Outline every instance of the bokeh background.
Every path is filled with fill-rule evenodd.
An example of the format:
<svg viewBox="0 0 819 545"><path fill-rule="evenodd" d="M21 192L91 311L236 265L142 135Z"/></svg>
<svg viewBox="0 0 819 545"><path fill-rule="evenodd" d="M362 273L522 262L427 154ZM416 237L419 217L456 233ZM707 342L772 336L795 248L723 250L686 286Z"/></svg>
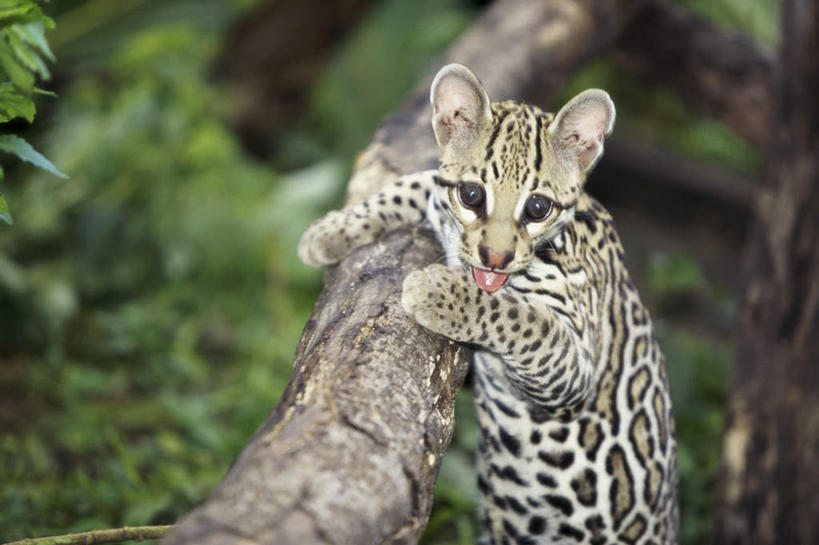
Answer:
<svg viewBox="0 0 819 545"><path fill-rule="evenodd" d="M127 525L170 524L206 497L257 426L271 410L289 379L296 342L321 287L322 273L300 265L294 252L300 233L322 213L339 205L355 154L367 144L382 117L398 106L417 81L437 66L436 58L478 17L485 2L462 0L381 0L341 3L326 42L296 67L254 64L253 47L244 41L272 0L59 0L43 6L58 24L46 35L56 56L52 79L40 85L58 95L38 97L35 123L6 122L5 129L25 137L71 179L64 180L3 155L2 192L16 220L13 227L0 223L0 541ZM737 266L748 219L747 202L656 184L604 159L588 188L612 210L626 244L629 265L655 319L668 363L677 420L684 544L701 543L711 525L737 306ZM752 147L720 125L691 114L670 92L629 79L602 56L575 75L556 104L589 85L608 89L618 107L617 138L708 165L720 174L750 180L757 178L762 159ZM474 543L477 497L472 457L477 440L468 383L458 397L456 434L443 465L424 544ZM722 25L747 34L773 51L778 29L775 0L686 0L679 2ZM282 86L260 103L254 72L281 73ZM321 16L303 11L291 17Z"/></svg>

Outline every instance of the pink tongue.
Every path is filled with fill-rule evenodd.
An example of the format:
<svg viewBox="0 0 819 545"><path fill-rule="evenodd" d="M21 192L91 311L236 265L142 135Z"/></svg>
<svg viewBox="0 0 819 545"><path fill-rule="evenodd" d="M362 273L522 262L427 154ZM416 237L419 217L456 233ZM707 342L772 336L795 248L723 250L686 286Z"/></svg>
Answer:
<svg viewBox="0 0 819 545"><path fill-rule="evenodd" d="M504 285L508 277L508 274L494 272L473 267L473 276L479 288L490 293L498 290Z"/></svg>

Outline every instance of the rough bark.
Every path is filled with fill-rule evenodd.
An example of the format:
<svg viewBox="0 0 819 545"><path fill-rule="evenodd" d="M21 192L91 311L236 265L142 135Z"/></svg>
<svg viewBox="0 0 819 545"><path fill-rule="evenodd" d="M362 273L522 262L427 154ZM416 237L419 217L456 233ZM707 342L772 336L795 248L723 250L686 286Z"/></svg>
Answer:
<svg viewBox="0 0 819 545"><path fill-rule="evenodd" d="M415 543L428 518L435 479L453 428L453 399L468 367L461 348L442 338L426 333L405 316L399 305L400 285L405 274L438 258L439 251L429 234L418 231L397 231L373 246L360 249L327 275L325 287L300 341L293 376L276 409L251 439L213 495L185 518L161 543L168 544L278 543ZM533 3L526 0L500 0L487 10L484 17L452 48L446 59L467 63L480 74L495 97L522 97L535 85L554 89L571 70L615 37L633 3L615 0L571 2L556 0ZM359 199L401 174L435 165L434 139L429 128L426 82L421 85L401 111L387 120L360 162L348 192L351 200Z"/></svg>
<svg viewBox="0 0 819 545"><path fill-rule="evenodd" d="M419 534L427 518L436 474L453 429L453 400L468 366L460 348L420 329L402 313L398 288L405 274L437 257L439 250L432 239L406 231L396 232L381 243L359 251L327 274L326 286L305 329L297 351L294 374L276 409L252 438L208 502L188 516L163 543L255 543L288 544L412 542Z"/></svg>
<svg viewBox="0 0 819 545"><path fill-rule="evenodd" d="M674 91L694 110L724 123L759 149L764 150L768 137L768 122L773 101L774 57L746 36L727 31L710 21L666 0L651 0L632 20L617 42L614 58L624 68L651 83L663 85Z"/></svg>
<svg viewBox="0 0 819 545"><path fill-rule="evenodd" d="M724 437L721 506L714 542L724 544L819 543L819 466L815 463L819 456L819 229L819 100L819 66L815 60L819 45L819 0L788 0L784 2L780 69L764 186L756 202L756 214L747 251L745 290L727 427Z"/></svg>

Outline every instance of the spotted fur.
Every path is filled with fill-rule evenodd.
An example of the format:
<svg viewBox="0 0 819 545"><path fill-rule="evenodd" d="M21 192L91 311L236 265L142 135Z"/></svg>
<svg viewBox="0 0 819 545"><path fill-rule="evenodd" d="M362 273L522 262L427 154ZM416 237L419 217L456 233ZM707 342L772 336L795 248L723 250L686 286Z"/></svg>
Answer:
<svg viewBox="0 0 819 545"><path fill-rule="evenodd" d="M579 94L555 115L515 102L491 103L475 75L460 65L442 68L432 86L433 122L441 158L439 170L407 175L365 202L328 215L307 230L298 249L303 262L315 266L335 263L354 249L401 225L424 223L434 228L447 256L447 266L435 264L409 274L403 284L402 305L419 324L451 339L478 347L474 355L475 401L481 433L478 458L481 517L485 544L603 544L666 545L678 542L677 474L673 416L663 359L649 317L625 268L623 249L608 211L583 191L584 178L600 156L604 139L613 127L614 109L607 94L596 89ZM506 275L505 285L492 292L478 285L475 269ZM541 219L527 208L533 194L549 205L549 214ZM465 205L475 194L463 195L464 184L475 184L484 197L480 208Z"/></svg>

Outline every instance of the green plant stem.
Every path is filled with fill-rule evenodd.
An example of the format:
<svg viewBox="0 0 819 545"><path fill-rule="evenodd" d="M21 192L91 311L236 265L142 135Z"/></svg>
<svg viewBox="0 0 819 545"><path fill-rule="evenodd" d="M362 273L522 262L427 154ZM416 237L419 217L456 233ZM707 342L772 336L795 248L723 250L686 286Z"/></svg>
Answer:
<svg viewBox="0 0 819 545"><path fill-rule="evenodd" d="M141 541L147 539L157 539L163 537L174 525L166 525L164 526L144 526L99 530L56 536L23 539L19 541L9 542L3 545L91 545L105 543L128 541Z"/></svg>

